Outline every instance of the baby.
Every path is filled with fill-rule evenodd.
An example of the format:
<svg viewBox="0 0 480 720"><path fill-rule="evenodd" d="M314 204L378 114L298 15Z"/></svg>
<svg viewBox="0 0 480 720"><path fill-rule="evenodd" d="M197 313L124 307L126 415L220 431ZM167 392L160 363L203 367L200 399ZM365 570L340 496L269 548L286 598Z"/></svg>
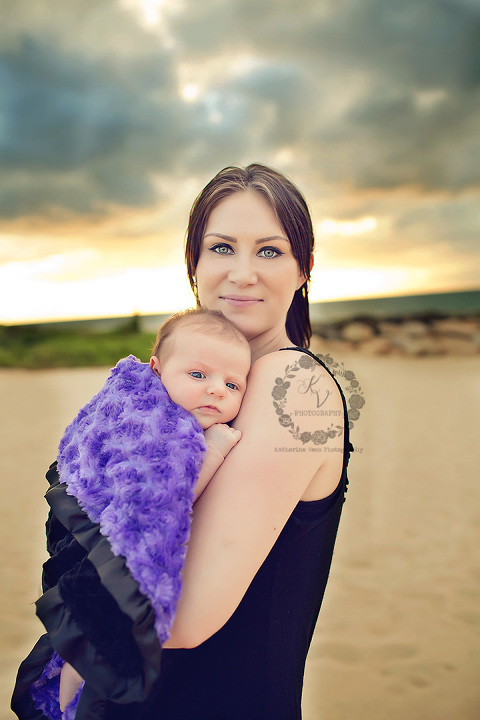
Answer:
<svg viewBox="0 0 480 720"><path fill-rule="evenodd" d="M246 381L251 362L250 348L244 335L219 312L199 308L178 313L165 322L159 330L150 361L150 367L160 378L171 399L194 415L204 432L207 445L207 450L196 487L195 500L200 495L228 453L240 439L241 433L225 424L237 416L246 388Z"/></svg>

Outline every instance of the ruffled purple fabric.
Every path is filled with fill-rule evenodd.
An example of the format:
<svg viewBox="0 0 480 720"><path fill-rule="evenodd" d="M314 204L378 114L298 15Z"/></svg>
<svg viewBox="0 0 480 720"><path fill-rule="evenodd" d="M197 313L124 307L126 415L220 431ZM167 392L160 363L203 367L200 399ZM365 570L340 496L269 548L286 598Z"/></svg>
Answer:
<svg viewBox="0 0 480 720"><path fill-rule="evenodd" d="M149 366L130 356L119 361L103 388L80 412L67 428L59 446L58 468L61 481L67 484L67 492L75 497L92 522L99 523L101 533L109 540L114 554L124 556L128 567L143 593L149 598L156 616L155 630L162 645L168 637L181 590L181 576L189 533L194 491L206 447L203 432L195 418L171 400L161 382Z"/></svg>
<svg viewBox="0 0 480 720"><path fill-rule="evenodd" d="M74 496L90 520L99 524L101 534L107 538L114 554L125 558L126 565L154 610L156 635L162 645L168 637L181 590L181 577L189 534L194 491L206 448L203 432L195 417L172 401L160 380L147 364L142 363L132 355L119 361L101 391L82 408L75 419L67 428L59 446L58 467L61 482L66 484L68 494ZM62 716L58 701L59 677L63 660L55 653L31 691L36 707L52 720L73 720L81 688Z"/></svg>

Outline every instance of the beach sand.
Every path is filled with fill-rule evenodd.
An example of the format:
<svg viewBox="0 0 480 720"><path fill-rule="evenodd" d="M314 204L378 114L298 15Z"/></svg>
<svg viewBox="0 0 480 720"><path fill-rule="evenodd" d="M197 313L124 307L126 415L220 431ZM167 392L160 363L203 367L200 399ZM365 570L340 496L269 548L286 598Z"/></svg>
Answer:
<svg viewBox="0 0 480 720"><path fill-rule="evenodd" d="M307 664L304 695L304 720L477 720L480 716L480 554L480 443L477 438L480 391L479 363L477 357L404 358L335 353L335 359L357 375L366 402L351 434L356 450L350 464L350 486L338 537L331 576ZM1 415L0 422L1 541L4 549L3 580L0 586L0 720L14 717L8 708L16 669L43 630L32 605L39 593L40 565L45 558L43 525L46 515L44 472L54 458L60 435L81 406L100 388L109 372L105 369L68 369L42 371L0 370Z"/></svg>

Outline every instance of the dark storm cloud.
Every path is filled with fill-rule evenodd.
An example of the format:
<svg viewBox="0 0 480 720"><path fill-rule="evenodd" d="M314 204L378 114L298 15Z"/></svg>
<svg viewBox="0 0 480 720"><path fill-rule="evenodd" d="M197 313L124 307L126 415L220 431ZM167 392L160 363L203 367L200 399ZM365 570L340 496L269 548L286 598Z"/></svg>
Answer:
<svg viewBox="0 0 480 720"><path fill-rule="evenodd" d="M379 0L310 1L270 0L208 0L187 3L185 11L167 16L166 23L174 42L169 46L139 26L133 17L112 0L103 0L86 9L84 1L27 3L19 0L11 4L12 36L0 54L0 160L3 176L0 211L5 216L44 213L58 207L80 213L108 211L110 205L147 206L159 203L158 192L152 182L152 175L204 176L229 163L272 158L278 150L289 147L299 162L298 171L338 193L338 188L385 189L413 186L426 193L440 189L455 193L480 183L480 146L476 120L480 110L480 8L474 0L404 0L401 4ZM202 96L194 103L183 103L178 93L178 64L201 65L208 60L226 68L211 77ZM242 69L228 70L233 59L245 55L255 60Z"/></svg>
<svg viewBox="0 0 480 720"><path fill-rule="evenodd" d="M149 181L149 173L160 167L171 168L172 154L182 132L177 106L179 102L172 90L172 65L167 54L131 59L125 64L61 51L54 38L22 37L16 47L0 54L2 97L0 101L3 121L0 136L0 164L8 179L0 196L0 207L4 215L12 216L59 205L77 211L93 211L108 203L142 205L155 201L155 195Z"/></svg>
<svg viewBox="0 0 480 720"><path fill-rule="evenodd" d="M428 227L432 237L449 244L459 252L478 252L478 239L480 235L480 214L478 210L478 204L468 197L460 198L444 199L425 207L414 207L404 210L400 213L394 228L399 237L407 237L413 242L418 242L425 234L425 228Z"/></svg>
<svg viewBox="0 0 480 720"><path fill-rule="evenodd" d="M193 11L175 18L174 32L185 57L196 63L214 55L234 56L239 49L262 59L257 68L217 88L221 95L220 110L230 105L236 96L242 116L247 118L251 158L260 147L266 152L287 144L309 159L309 170L325 183L363 189L392 189L410 185L427 192L442 189L457 192L480 184L480 143L476 120L480 111L480 4L467 0L405 0L401 4L379 0L318 1L295 3L284 0L245 0L234 2L209 2L196 4ZM204 154L205 165L210 169L214 160L223 160L222 145ZM345 98L340 111L334 110L338 98ZM245 125L237 124L238 133L245 135ZM232 147L238 151L238 140Z"/></svg>
<svg viewBox="0 0 480 720"><path fill-rule="evenodd" d="M208 91L203 101L195 106L190 127L189 156L181 158L186 174L193 169L199 172L214 172L222 166L235 162L261 157L286 145L296 146L301 142L302 130L302 107L306 111L308 107L308 90L300 70L290 65L262 63Z"/></svg>

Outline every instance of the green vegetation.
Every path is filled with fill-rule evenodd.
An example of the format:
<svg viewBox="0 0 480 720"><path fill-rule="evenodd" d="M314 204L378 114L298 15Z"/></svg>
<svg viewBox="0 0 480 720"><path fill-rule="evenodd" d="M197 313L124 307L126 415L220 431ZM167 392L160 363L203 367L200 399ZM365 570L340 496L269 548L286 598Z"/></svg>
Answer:
<svg viewBox="0 0 480 720"><path fill-rule="evenodd" d="M7 327L0 326L0 368L21 368L38 369L67 367L114 366L120 358L133 354L144 362L148 361L155 336L150 333L144 333L128 330L105 333L73 332L63 332L43 329L39 326Z"/></svg>

